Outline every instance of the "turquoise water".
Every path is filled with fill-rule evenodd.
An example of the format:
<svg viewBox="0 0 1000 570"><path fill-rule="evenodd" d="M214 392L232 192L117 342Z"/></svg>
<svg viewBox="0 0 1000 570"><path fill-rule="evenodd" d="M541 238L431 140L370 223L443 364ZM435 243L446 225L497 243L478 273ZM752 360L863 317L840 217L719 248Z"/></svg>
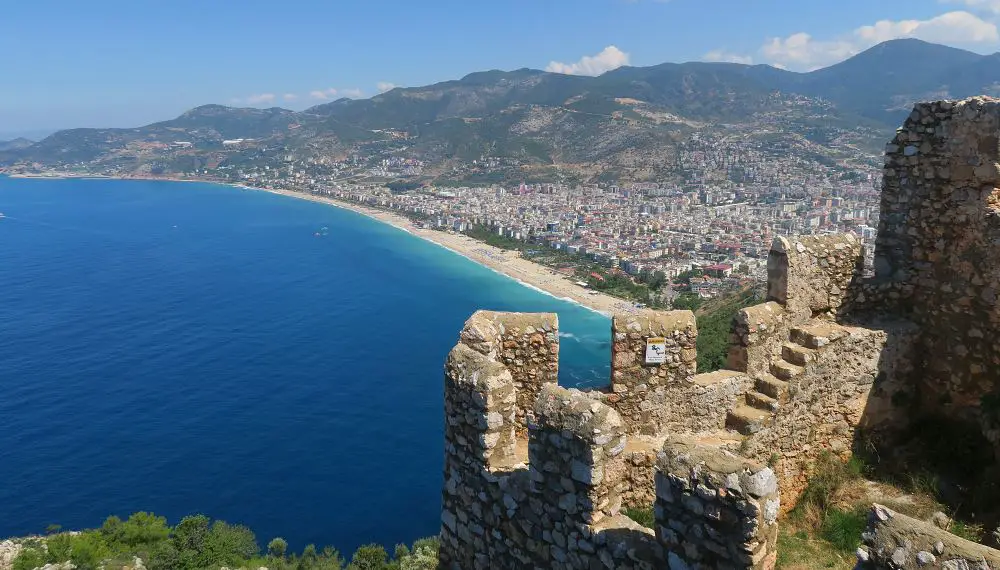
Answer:
<svg viewBox="0 0 1000 570"><path fill-rule="evenodd" d="M396 544L438 532L442 462L442 365L466 318L477 309L559 312L562 330L561 383L588 386L607 382L610 321L597 313L534 291L435 245L349 211L307 201L207 184L93 180L20 180L0 179L0 284L0 506L0 537L39 532L54 522L69 528L97 526L107 515L151 510L175 520L196 512L251 526L262 544L278 535L297 549L310 542L349 551L366 542ZM313 235L324 226L329 235Z"/></svg>

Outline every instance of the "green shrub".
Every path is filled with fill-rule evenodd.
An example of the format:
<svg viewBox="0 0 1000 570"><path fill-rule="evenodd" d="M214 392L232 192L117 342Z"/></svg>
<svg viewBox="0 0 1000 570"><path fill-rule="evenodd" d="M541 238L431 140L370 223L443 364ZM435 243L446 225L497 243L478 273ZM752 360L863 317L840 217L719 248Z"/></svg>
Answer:
<svg viewBox="0 0 1000 570"><path fill-rule="evenodd" d="M130 516L128 520L120 524L120 540L129 546L150 545L166 540L170 534L170 528L167 524L165 517L161 517L147 512L137 512Z"/></svg>
<svg viewBox="0 0 1000 570"><path fill-rule="evenodd" d="M172 531L172 537L175 544L180 551L199 551L203 548L204 542L210 531L210 519L202 514L184 517Z"/></svg>
<svg viewBox="0 0 1000 570"><path fill-rule="evenodd" d="M72 551L71 537L67 534L61 534L50 537L46 542L49 562L58 563L69 561Z"/></svg>
<svg viewBox="0 0 1000 570"><path fill-rule="evenodd" d="M831 508L833 499L838 491L847 483L859 479L863 471L863 463L859 460L853 458L846 463L830 452L825 451L817 458L807 486L793 512L800 515L811 509L818 511L821 520L825 519L826 512Z"/></svg>
<svg viewBox="0 0 1000 570"><path fill-rule="evenodd" d="M13 570L31 570L45 565L48 561L46 555L41 549L35 548L24 548L15 559L11 568Z"/></svg>
<svg viewBox="0 0 1000 570"><path fill-rule="evenodd" d="M436 570L438 567L438 559L439 544L436 539L425 539L414 544L412 552L406 557L400 560L400 570Z"/></svg>
<svg viewBox="0 0 1000 570"><path fill-rule="evenodd" d="M287 556L287 541L277 537L268 544L268 558L262 558L253 532L243 526L214 521L202 515L185 517L174 529L168 526L165 519L149 513L135 513L126 522L114 516L107 518L99 529L73 534L58 534L25 544L10 570L32 570L48 563L73 562L79 570L95 570L103 566L114 567L130 563L134 557L141 558L149 570L212 570L224 566L235 568L252 568L267 567L273 570L345 570L345 560L335 548L327 547L319 553L314 545L307 545L300 556ZM348 567L352 570L436 570L439 547L437 537L417 540L411 548L398 544L391 561L384 547L373 544L362 546L354 554Z"/></svg>
<svg viewBox="0 0 1000 570"><path fill-rule="evenodd" d="M638 508L634 507L625 509L625 514L634 521L639 524L648 528L655 528L655 519L654 510L652 506L644 508Z"/></svg>
<svg viewBox="0 0 1000 570"><path fill-rule="evenodd" d="M251 530L244 526L238 525L231 525L223 521L215 521L205 538L199 561L199 567L239 566L248 559L256 557L259 553L259 547L256 542L255 536Z"/></svg>
<svg viewBox="0 0 1000 570"><path fill-rule="evenodd" d="M726 362L733 319L740 310L759 302L753 289L745 289L733 294L713 300L703 307L701 300L694 296L697 303L688 303L681 307L675 302L675 308L684 308L701 309L697 315L698 336L697 341L698 372L709 372L722 369Z"/></svg>
<svg viewBox="0 0 1000 570"><path fill-rule="evenodd" d="M985 533L983 525L966 523L959 521L953 521L948 530L957 536L973 542L981 542Z"/></svg>
<svg viewBox="0 0 1000 570"><path fill-rule="evenodd" d="M375 544L360 546L353 556L350 564L348 570L385 570L388 562L388 554L383 546Z"/></svg>
<svg viewBox="0 0 1000 570"><path fill-rule="evenodd" d="M287 551L288 543L282 538L278 537L271 540L268 544L267 551L268 549L268 555L275 558L284 558Z"/></svg>
<svg viewBox="0 0 1000 570"><path fill-rule="evenodd" d="M846 553L854 552L860 544L861 536L867 525L868 509L858 508L851 511L846 511L833 507L826 512L820 531L820 536L840 550Z"/></svg>

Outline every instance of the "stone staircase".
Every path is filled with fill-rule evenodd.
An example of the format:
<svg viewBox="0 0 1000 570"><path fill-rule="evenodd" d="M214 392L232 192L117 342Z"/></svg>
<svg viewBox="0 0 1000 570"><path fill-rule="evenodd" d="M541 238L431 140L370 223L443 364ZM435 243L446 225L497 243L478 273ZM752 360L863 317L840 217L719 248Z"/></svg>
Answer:
<svg viewBox="0 0 1000 570"><path fill-rule="evenodd" d="M770 365L770 372L755 378L754 388L745 394L743 403L738 405L728 413L726 426L744 435L754 434L773 422L775 412L788 400L789 383L804 372L805 368L817 358L819 352L827 345L848 335L847 329L834 323L815 321L802 326L792 328L789 335L789 341L782 345L780 358L772 361Z"/></svg>

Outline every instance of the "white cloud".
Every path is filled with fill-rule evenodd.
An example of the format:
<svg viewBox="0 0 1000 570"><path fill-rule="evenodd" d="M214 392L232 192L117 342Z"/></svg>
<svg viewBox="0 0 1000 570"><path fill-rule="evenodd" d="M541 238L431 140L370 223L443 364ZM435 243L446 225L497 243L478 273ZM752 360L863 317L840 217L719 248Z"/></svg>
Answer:
<svg viewBox="0 0 1000 570"><path fill-rule="evenodd" d="M944 3L957 4L962 4L976 11L986 12L1000 15L1000 0L940 0Z"/></svg>
<svg viewBox="0 0 1000 570"><path fill-rule="evenodd" d="M585 56L577 62L569 64L553 61L546 67L546 71L563 74L596 76L629 64L630 59L629 55L613 45L605 48L599 53L593 56Z"/></svg>
<svg viewBox="0 0 1000 570"><path fill-rule="evenodd" d="M339 92L336 88L329 88L324 90L315 90L310 92L309 95L311 98L319 100L326 100L331 99L337 96Z"/></svg>
<svg viewBox="0 0 1000 570"><path fill-rule="evenodd" d="M298 95L297 95L293 93L285 93L282 98L286 101L294 101L298 99Z"/></svg>
<svg viewBox="0 0 1000 570"><path fill-rule="evenodd" d="M860 27L855 31L855 35L864 41L873 44L892 39L904 37L914 37L935 43L990 43L1000 41L1000 36L996 23L988 22L973 14L965 11L953 11L924 21L914 20L904 20L895 22L887 20L880 21L873 25Z"/></svg>
<svg viewBox="0 0 1000 570"><path fill-rule="evenodd" d="M358 98L363 96L364 94L362 90L355 88L348 89L328 88L326 89L314 90L309 93L309 97L313 99L323 101L343 97Z"/></svg>
<svg viewBox="0 0 1000 570"><path fill-rule="evenodd" d="M777 67L810 70L840 61L856 54L861 50L854 42L842 40L826 41L816 41L809 34L802 32L783 38L773 38L761 47L759 52L765 60Z"/></svg>
<svg viewBox="0 0 1000 570"><path fill-rule="evenodd" d="M271 104L276 100L276 95L272 93L263 93L261 94L257 94L246 97L245 103L250 105Z"/></svg>
<svg viewBox="0 0 1000 570"><path fill-rule="evenodd" d="M758 50L763 59L774 65L800 70L811 70L844 60L874 45L888 40L902 38L915 38L936 43L961 44L991 44L1000 43L1000 32L995 24L966 11L953 11L925 20L885 20L857 28L851 33L840 37L826 40L817 40L804 31L784 38L771 38ZM1000 0L963 0L969 2L1000 2Z"/></svg>
<svg viewBox="0 0 1000 570"><path fill-rule="evenodd" d="M388 82L377 82L377 88L380 93L384 93L393 89L397 87L394 83Z"/></svg>
<svg viewBox="0 0 1000 570"><path fill-rule="evenodd" d="M741 55L729 52L720 49L711 51L703 55L702 60L710 62L722 62L746 64L753 64L753 57L748 55Z"/></svg>

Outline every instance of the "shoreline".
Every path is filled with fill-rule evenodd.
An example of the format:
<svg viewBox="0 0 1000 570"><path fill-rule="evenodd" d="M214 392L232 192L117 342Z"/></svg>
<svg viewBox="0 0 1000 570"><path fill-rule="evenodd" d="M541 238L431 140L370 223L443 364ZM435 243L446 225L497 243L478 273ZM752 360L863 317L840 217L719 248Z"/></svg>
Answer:
<svg viewBox="0 0 1000 570"><path fill-rule="evenodd" d="M85 179L138 180L176 182L196 182L214 184L245 190L265 192L290 198L310 201L348 210L382 223L446 249L494 272L514 280L519 284L560 300L573 303L608 317L616 313L635 312L639 311L631 302L579 286L572 280L550 268L522 258L517 252L500 249L462 234L415 227L409 219L398 214L320 195L283 189L258 188L235 183L206 180L159 177L116 177L96 175L77 175L61 173L30 175L7 175L12 178L39 179Z"/></svg>
<svg viewBox="0 0 1000 570"><path fill-rule="evenodd" d="M409 219L397 214L327 197L287 190L255 188L243 185L225 184L237 188L263 192L320 203L348 210L393 227L450 251L499 274L512 279L522 285L560 300L573 303L608 317L616 313L638 311L630 302L602 293L590 294L592 290L584 288L550 268L522 258L515 252L501 249L476 240L463 234L451 233L414 227Z"/></svg>

